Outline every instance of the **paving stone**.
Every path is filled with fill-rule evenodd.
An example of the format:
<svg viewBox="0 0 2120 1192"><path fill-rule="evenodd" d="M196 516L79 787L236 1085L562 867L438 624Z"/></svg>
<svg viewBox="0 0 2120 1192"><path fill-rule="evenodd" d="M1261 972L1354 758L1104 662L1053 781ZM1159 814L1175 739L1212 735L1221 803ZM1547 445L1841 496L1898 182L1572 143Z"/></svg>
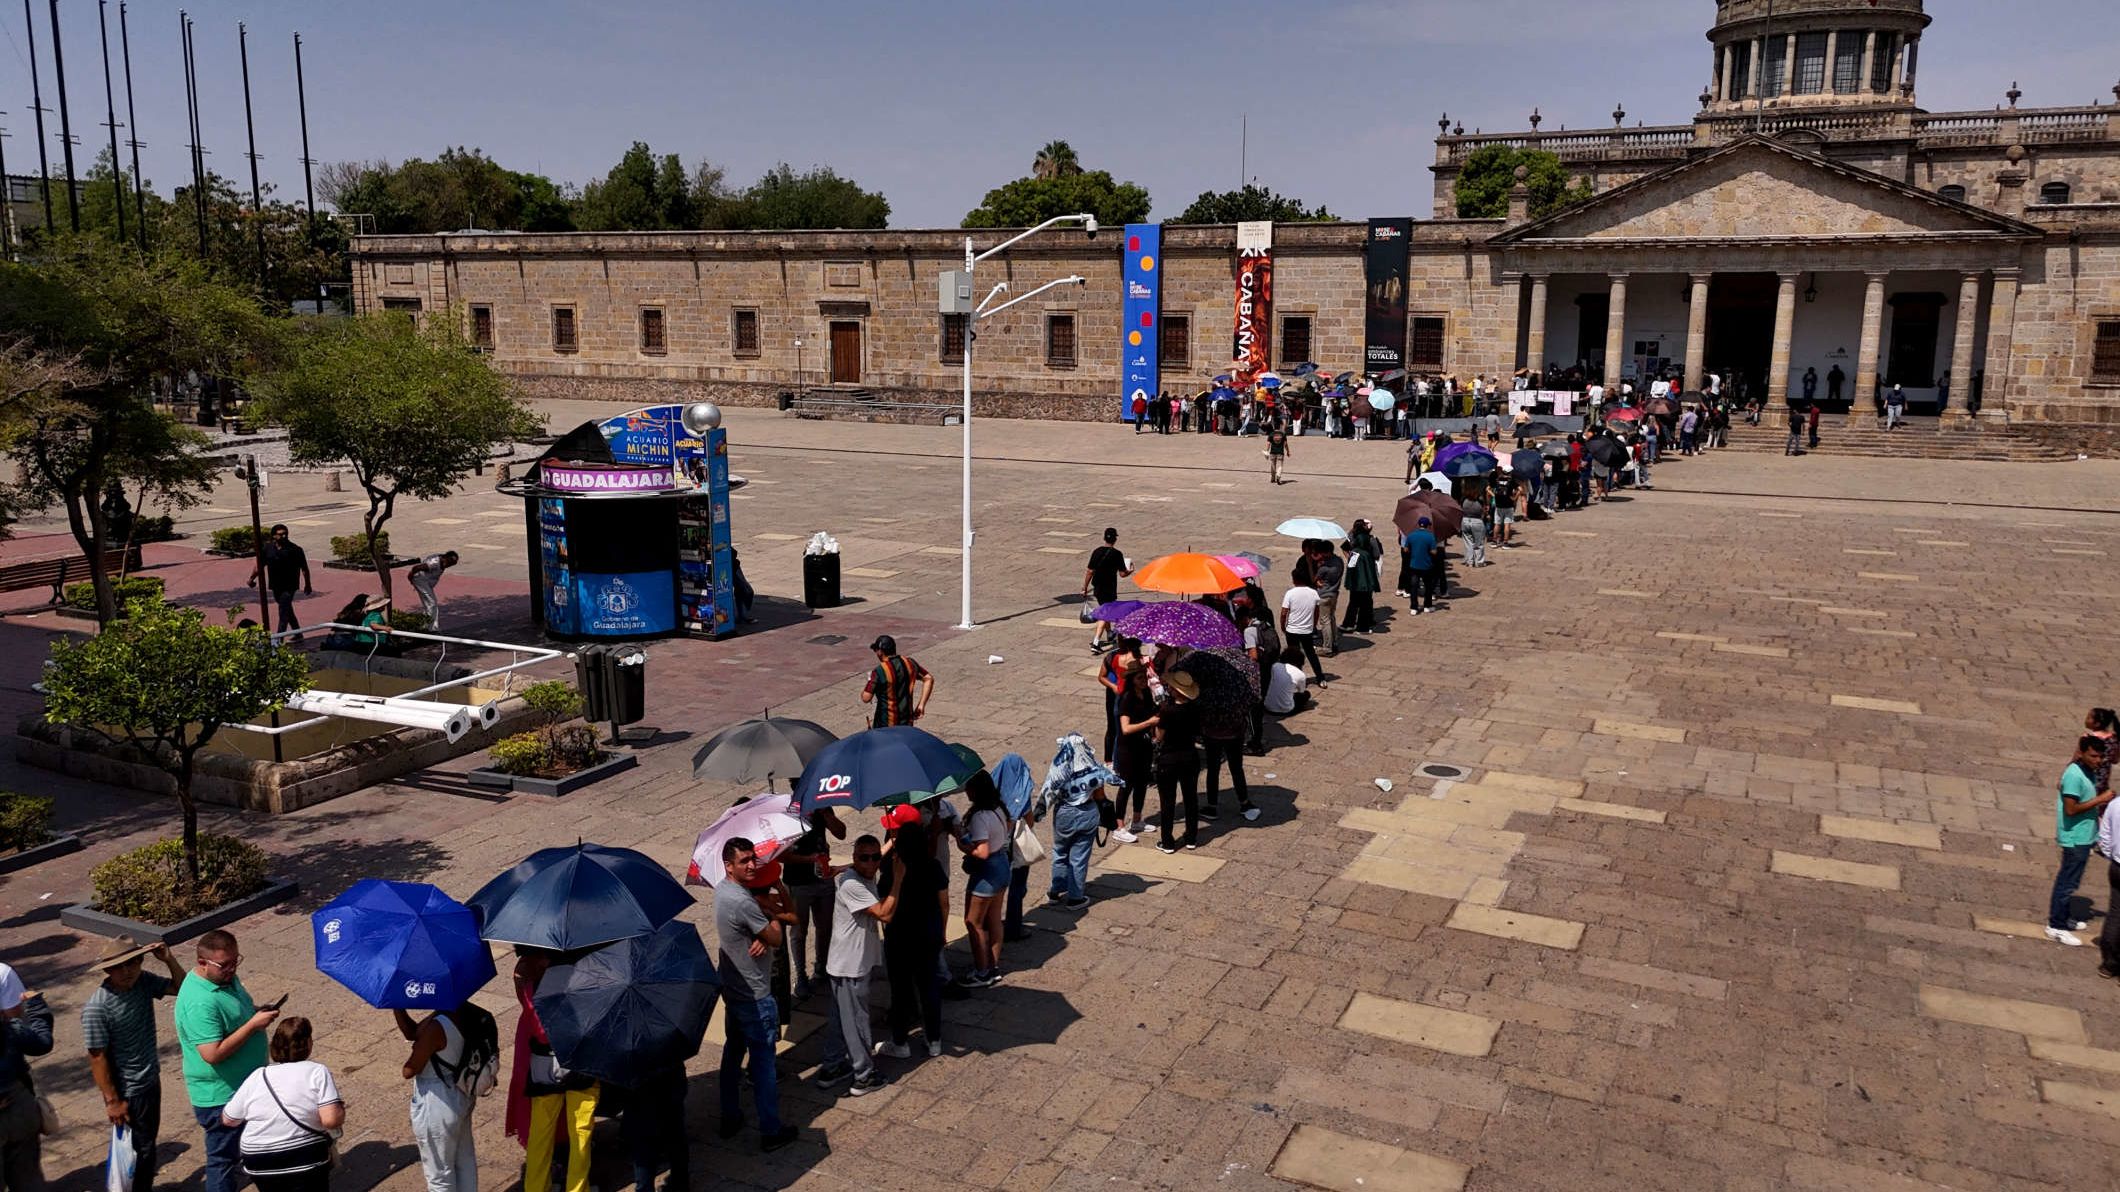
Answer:
<svg viewBox="0 0 2120 1192"><path fill-rule="evenodd" d="M892 578L900 574L899 570L867 567L846 567L842 569L842 575L862 578L876 578L883 579Z"/></svg>
<svg viewBox="0 0 2120 1192"><path fill-rule="evenodd" d="M1453 1010L1379 997L1358 991L1337 1024L1342 1028L1465 1057L1488 1055L1501 1024L1494 1020Z"/></svg>
<svg viewBox="0 0 2120 1192"><path fill-rule="evenodd" d="M2120 1091L2099 1088L2066 1081L2041 1079L2039 1085L2042 1100L2051 1104L2120 1119Z"/></svg>
<svg viewBox="0 0 2120 1192"><path fill-rule="evenodd" d="M1162 878L1191 883L1205 882L1224 866L1226 860L1193 852L1164 854L1149 846L1126 845L1097 854L1093 861L1094 869L1115 870L1145 877Z"/></svg>
<svg viewBox="0 0 2120 1192"><path fill-rule="evenodd" d="M1820 830L1824 835L1935 850L1942 849L1941 828L1933 824L1907 823L1885 820L1873 820L1833 815L1821 815Z"/></svg>
<svg viewBox="0 0 2120 1192"><path fill-rule="evenodd" d="M1894 1172L1879 1170L1876 1166L1853 1163L1813 1154L1791 1154L1783 1169L1789 1187L1808 1192L1948 1192L1950 1187Z"/></svg>
<svg viewBox="0 0 2120 1192"><path fill-rule="evenodd" d="M1465 903L1461 903L1446 922L1447 927L1559 949L1574 950L1583 937L1584 923Z"/></svg>
<svg viewBox="0 0 2120 1192"><path fill-rule="evenodd" d="M1632 739L1679 743L1685 740L1685 729L1670 725L1643 724L1599 718L1593 721L1593 730L1599 734ZM1701 638L1695 640L1721 640Z"/></svg>
<svg viewBox="0 0 2120 1192"><path fill-rule="evenodd" d="M1920 583L1920 576L1903 573L1878 572L1859 572L1857 577L1879 582L1900 583Z"/></svg>
<svg viewBox="0 0 2120 1192"><path fill-rule="evenodd" d="M1470 1170L1464 1165L1450 1160L1303 1124L1293 1130L1267 1171L1281 1179L1339 1192L1454 1192L1464 1187Z"/></svg>
<svg viewBox="0 0 2120 1192"><path fill-rule="evenodd" d="M2089 1044L2082 1018L2076 1010L2048 1004L1982 994L1943 986L1925 984L1920 987L1918 996L1921 1012L1931 1017L2080 1045Z"/></svg>
<svg viewBox="0 0 2120 1192"><path fill-rule="evenodd" d="M1893 866L1849 862L1804 854L1774 850L1771 857L1770 872L1818 880L1897 891L1900 887L1900 872Z"/></svg>
<svg viewBox="0 0 2120 1192"><path fill-rule="evenodd" d="M1657 599L1661 593L1634 589L1607 588L1598 590L1597 594L1603 596L1651 600Z"/></svg>
<svg viewBox="0 0 2120 1192"><path fill-rule="evenodd" d="M1776 658L1786 658L1790 656L1789 648L1749 644L1722 642L1713 646L1714 652L1740 654L1752 656Z"/></svg>
<svg viewBox="0 0 2120 1192"><path fill-rule="evenodd" d="M2102 1049L2072 1044L2035 1036L2028 1036L2026 1042L2029 1053L2033 1058L2120 1076L2120 1051Z"/></svg>
<svg viewBox="0 0 2120 1192"><path fill-rule="evenodd" d="M1662 811L1594 800L1576 799L1562 799L1555 805L1560 808L1612 818L1631 820L1644 823L1661 824L1666 822L1666 815Z"/></svg>
<svg viewBox="0 0 2120 1192"><path fill-rule="evenodd" d="M1921 705L1914 702L1836 693L1832 695L1830 701L1833 706L1911 715L1922 715Z"/></svg>

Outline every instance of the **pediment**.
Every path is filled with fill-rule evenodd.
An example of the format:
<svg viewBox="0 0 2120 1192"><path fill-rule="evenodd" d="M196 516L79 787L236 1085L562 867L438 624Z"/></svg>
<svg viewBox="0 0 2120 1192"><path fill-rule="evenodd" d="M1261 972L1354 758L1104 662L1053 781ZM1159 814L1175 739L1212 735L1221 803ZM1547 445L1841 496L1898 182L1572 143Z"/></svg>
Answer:
<svg viewBox="0 0 2120 1192"><path fill-rule="evenodd" d="M2017 221L1930 194L1858 168L1831 161L1764 138L1749 138L1610 190L1586 202L1494 237L1497 242L1532 245L1545 241L1711 241L1860 236L1873 237L1950 235L2037 235L2037 230Z"/></svg>

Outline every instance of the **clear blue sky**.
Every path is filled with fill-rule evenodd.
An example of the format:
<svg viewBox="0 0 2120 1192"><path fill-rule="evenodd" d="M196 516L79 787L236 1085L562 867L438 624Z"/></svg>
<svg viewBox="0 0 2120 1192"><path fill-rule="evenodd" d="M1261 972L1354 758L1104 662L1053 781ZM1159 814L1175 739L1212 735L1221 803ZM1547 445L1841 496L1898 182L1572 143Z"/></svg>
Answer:
<svg viewBox="0 0 2120 1192"><path fill-rule="evenodd" d="M1240 183L1240 115L1249 113L1248 173L1262 184L1352 217L1427 213L1435 121L1446 111L1469 128L1519 128L1535 104L1551 129L1608 126L1614 101L1650 124L1687 120L1710 70L1711 0L1282 0L1045 0L776 0L766 3L599 0L194 1L206 144L213 169L246 181L235 24L248 21L262 172L296 199L301 187L290 33L304 33L312 150L319 161L430 156L452 143L481 147L504 163L577 184L604 173L634 138L692 162L705 155L745 183L776 162L831 165L891 199L894 226L953 226L988 188L1025 172L1037 145L1070 140L1085 163L1148 187L1159 219L1172 216L1201 191ZM2024 106L2110 102L2120 68L2120 23L2109 0L1929 0L1918 95L1928 109L1994 107L2013 79L2024 85ZM140 0L130 10L145 174L165 193L188 174L176 5ZM94 0L60 0L81 168L106 139ZM0 99L11 171L35 160L20 0L0 0ZM33 0L47 105L56 107L45 0ZM57 115L46 121L56 170ZM115 55L117 5L108 7Z"/></svg>

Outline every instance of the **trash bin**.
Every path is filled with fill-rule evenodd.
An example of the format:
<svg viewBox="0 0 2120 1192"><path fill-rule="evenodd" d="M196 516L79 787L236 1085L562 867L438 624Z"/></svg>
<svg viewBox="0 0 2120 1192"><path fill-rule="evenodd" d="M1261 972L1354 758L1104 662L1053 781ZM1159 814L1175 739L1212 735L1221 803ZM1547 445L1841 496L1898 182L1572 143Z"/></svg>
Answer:
<svg viewBox="0 0 2120 1192"><path fill-rule="evenodd" d="M777 394L777 409L784 412L792 409L795 397L794 393L790 391L782 391Z"/></svg>
<svg viewBox="0 0 2120 1192"><path fill-rule="evenodd" d="M615 726L641 722L645 715L645 651L635 647L615 647L607 650L607 693L610 701L605 718Z"/></svg>
<svg viewBox="0 0 2120 1192"><path fill-rule="evenodd" d="M607 659L609 646L590 645L579 648L575 654L576 672L576 687L583 700L582 717L592 723L610 720L611 697Z"/></svg>
<svg viewBox="0 0 2120 1192"><path fill-rule="evenodd" d="M837 607L841 602L841 568L839 552L805 554L803 561L803 583L805 604L811 609Z"/></svg>

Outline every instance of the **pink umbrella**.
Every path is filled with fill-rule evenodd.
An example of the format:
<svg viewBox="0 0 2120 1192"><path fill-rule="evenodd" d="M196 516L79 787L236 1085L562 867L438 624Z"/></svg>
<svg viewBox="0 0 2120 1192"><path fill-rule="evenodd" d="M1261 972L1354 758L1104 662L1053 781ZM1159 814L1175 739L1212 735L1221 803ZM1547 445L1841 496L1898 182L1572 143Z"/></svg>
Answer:
<svg viewBox="0 0 2120 1192"><path fill-rule="evenodd" d="M698 836L686 878L687 884L714 886L725 876L721 852L726 841L739 837L752 841L763 860L803 835L807 829L802 819L789 812L789 798L784 795L766 792L739 803L724 813Z"/></svg>
<svg viewBox="0 0 2120 1192"><path fill-rule="evenodd" d="M1226 565L1241 579L1255 578L1263 573L1261 567L1255 562L1240 555L1216 555L1215 558Z"/></svg>

